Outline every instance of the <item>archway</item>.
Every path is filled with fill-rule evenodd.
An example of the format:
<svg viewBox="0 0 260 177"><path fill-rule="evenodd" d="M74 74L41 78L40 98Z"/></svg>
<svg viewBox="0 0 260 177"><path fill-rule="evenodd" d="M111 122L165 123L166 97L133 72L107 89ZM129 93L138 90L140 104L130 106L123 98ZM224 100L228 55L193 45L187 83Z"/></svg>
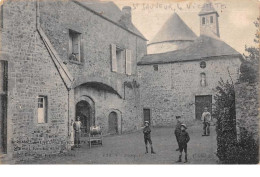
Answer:
<svg viewBox="0 0 260 177"><path fill-rule="evenodd" d="M108 128L108 132L111 134L118 134L118 117L117 113L113 111L113 112L110 113L108 119L108 125L109 123Z"/></svg>
<svg viewBox="0 0 260 177"><path fill-rule="evenodd" d="M81 127L82 132L82 136L84 136L88 134L91 126L95 125L94 106L92 104L85 100L80 100L76 105L76 117L79 116L82 124L82 129Z"/></svg>

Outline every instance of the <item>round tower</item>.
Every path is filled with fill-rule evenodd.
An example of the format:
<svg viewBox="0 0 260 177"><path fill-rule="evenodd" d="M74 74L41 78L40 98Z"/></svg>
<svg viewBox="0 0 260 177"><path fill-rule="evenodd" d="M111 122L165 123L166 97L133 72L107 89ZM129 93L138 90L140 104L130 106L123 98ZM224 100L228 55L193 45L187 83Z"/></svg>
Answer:
<svg viewBox="0 0 260 177"><path fill-rule="evenodd" d="M174 13L166 22L163 26L155 36L150 42L147 47L147 50L148 54L163 53L167 52L181 49L185 48L191 44L197 37L195 34L185 23L179 16L177 13Z"/></svg>

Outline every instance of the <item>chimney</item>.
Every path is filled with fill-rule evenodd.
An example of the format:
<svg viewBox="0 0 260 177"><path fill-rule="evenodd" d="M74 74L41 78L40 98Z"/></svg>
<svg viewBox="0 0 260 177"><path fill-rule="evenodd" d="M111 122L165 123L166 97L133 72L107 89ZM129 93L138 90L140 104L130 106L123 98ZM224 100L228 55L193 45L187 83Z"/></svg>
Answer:
<svg viewBox="0 0 260 177"><path fill-rule="evenodd" d="M129 6L124 6L122 9L122 14L123 12L122 17L122 19L125 23L127 25L131 23L132 22L131 7Z"/></svg>

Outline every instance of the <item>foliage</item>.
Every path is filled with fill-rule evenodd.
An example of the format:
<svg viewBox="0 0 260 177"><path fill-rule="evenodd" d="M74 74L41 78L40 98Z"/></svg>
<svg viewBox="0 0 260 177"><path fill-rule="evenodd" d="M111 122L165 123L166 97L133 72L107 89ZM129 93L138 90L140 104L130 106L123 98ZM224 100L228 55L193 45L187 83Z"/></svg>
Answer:
<svg viewBox="0 0 260 177"><path fill-rule="evenodd" d="M240 82L247 82L251 83L256 82L258 81L258 77L259 61L259 54L260 50L259 48L259 44L260 30L259 32L260 16L254 23L257 28L254 41L256 44L256 46L253 46L249 47L245 46L245 52L246 50L247 54L248 55L244 54L244 59L241 65L240 70L241 73L239 78Z"/></svg>
<svg viewBox="0 0 260 177"><path fill-rule="evenodd" d="M233 161L235 154L234 155L229 152L234 152L234 149L233 149L236 144L236 121L235 100L235 94L234 85L228 81L224 82L222 78L220 82L219 80L219 87L218 85L216 89L218 93L214 96L216 109L214 111L214 115L216 116L217 120L216 124L217 140L217 144L218 148L217 151L217 155L222 162L227 163L236 163Z"/></svg>

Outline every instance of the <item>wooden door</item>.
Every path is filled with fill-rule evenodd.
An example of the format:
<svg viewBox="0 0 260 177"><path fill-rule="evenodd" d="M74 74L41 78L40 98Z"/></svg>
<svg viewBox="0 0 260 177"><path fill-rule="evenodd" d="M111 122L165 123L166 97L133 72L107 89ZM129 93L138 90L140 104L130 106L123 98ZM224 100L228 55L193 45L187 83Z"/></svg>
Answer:
<svg viewBox="0 0 260 177"><path fill-rule="evenodd" d="M8 75L7 68L7 62L5 61L0 61L0 154L2 153L6 153L7 151L7 80L7 73Z"/></svg>
<svg viewBox="0 0 260 177"><path fill-rule="evenodd" d="M109 115L109 133L112 134L117 134L118 132L118 120L117 113L115 112L111 112Z"/></svg>
<svg viewBox="0 0 260 177"><path fill-rule="evenodd" d="M150 109L143 109L144 118L144 122L147 121L150 123L151 123L151 114Z"/></svg>
<svg viewBox="0 0 260 177"><path fill-rule="evenodd" d="M209 112L212 114L212 95L202 95L200 96L195 96L195 112L196 120L201 120L201 117L205 107L207 107Z"/></svg>

